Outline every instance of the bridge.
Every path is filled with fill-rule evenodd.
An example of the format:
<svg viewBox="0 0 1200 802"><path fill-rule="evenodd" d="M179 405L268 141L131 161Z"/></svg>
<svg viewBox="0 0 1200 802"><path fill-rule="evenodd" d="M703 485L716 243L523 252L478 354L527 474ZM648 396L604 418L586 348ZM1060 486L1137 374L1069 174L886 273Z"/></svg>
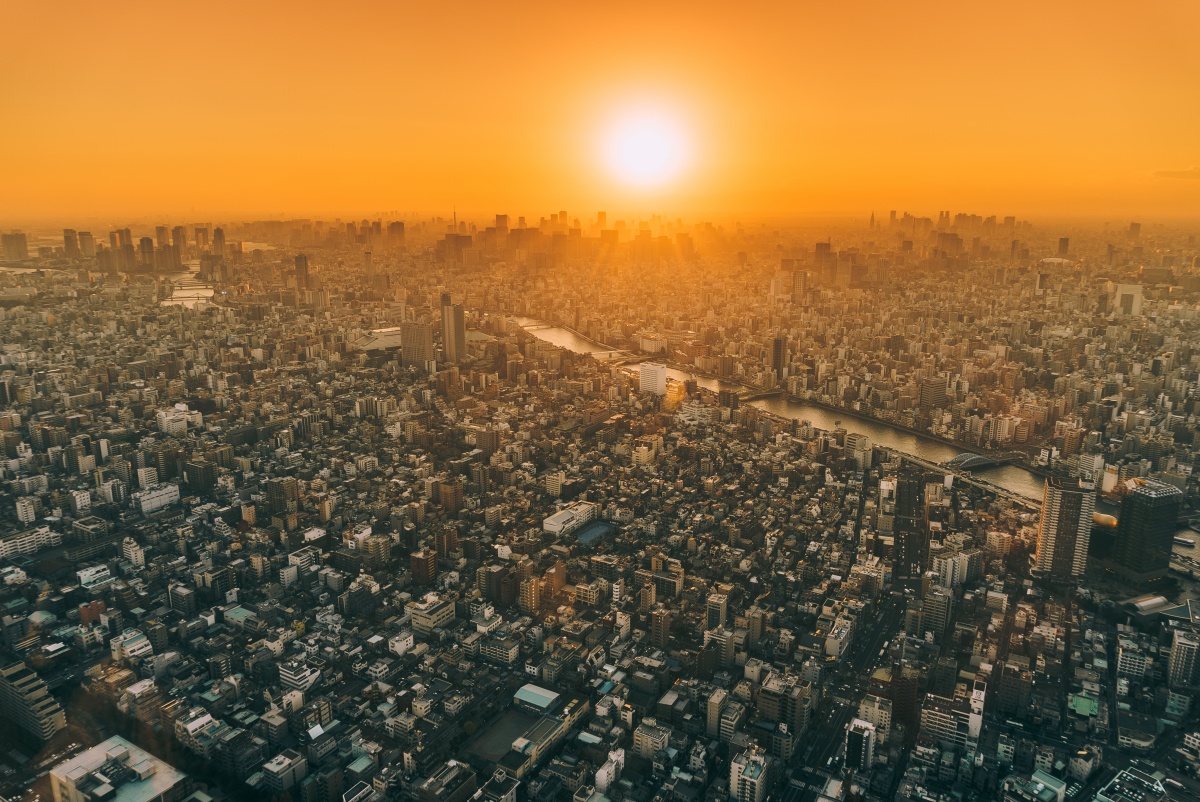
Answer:
<svg viewBox="0 0 1200 802"><path fill-rule="evenodd" d="M739 396L739 400L745 402L777 397L784 395L784 390L780 388L742 395Z"/></svg>
<svg viewBox="0 0 1200 802"><path fill-rule="evenodd" d="M959 454L943 463L943 467L955 470L971 470L1007 464L1018 461L1024 458L1025 454L1021 452L1006 452L1001 454L986 456L971 452L965 452Z"/></svg>

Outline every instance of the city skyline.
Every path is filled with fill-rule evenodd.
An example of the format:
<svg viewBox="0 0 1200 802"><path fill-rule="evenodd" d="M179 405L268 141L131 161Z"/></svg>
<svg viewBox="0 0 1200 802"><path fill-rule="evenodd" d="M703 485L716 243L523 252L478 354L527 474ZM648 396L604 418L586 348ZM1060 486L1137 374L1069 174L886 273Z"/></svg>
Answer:
<svg viewBox="0 0 1200 802"><path fill-rule="evenodd" d="M87 3L5 9L0 138L0 721L0 802L1185 802L1200 799L1200 51L1200 3L960 3L516 3Z"/></svg>

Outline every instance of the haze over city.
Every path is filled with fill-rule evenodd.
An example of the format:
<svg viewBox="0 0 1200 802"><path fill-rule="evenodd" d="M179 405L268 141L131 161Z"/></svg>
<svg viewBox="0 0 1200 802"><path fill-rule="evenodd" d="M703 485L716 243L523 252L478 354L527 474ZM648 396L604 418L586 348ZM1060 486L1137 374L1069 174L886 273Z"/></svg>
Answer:
<svg viewBox="0 0 1200 802"><path fill-rule="evenodd" d="M137 2L64 5L14 4L4 27L13 33L0 56L9 113L0 135L0 221L17 224L85 217L132 219L155 214L243 217L405 212L488 214L499 208L530 215L544 208L601 208L623 213L778 219L800 215L865 217L869 210L962 208L1058 217L1145 215L1176 218L1200 215L1197 86L1200 58L1194 43L1200 8L1187 1L1142 4L1017 2L996 6L955 3L606 4L600 7L563 3L469 4L330 3L305 1L287 4L210 2L196 8ZM604 159L606 141L628 116L647 113L666 119L686 143L689 158L672 180L652 188L625 181Z"/></svg>
<svg viewBox="0 0 1200 802"><path fill-rule="evenodd" d="M0 802L1183 802L1200 799L1200 69L1197 3L702 3L147 3L130 1L6 7L0 61L7 112L0 127Z"/></svg>

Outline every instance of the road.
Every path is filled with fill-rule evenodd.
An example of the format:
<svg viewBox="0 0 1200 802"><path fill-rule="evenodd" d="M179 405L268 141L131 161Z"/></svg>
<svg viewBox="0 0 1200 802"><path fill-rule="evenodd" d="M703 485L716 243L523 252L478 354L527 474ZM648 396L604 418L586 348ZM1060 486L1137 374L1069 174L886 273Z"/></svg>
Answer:
<svg viewBox="0 0 1200 802"><path fill-rule="evenodd" d="M826 764L842 750L847 727L857 713L859 703L866 694L869 676L875 665L884 642L895 636L904 610L904 599L889 595L884 597L876 613L863 617L873 622L858 631L840 666L826 678L821 707L816 718L802 739L807 746L801 753L799 763L802 767L792 775L804 784L803 789L789 784L779 797L787 802L806 802L817 799L819 787L832 772Z"/></svg>

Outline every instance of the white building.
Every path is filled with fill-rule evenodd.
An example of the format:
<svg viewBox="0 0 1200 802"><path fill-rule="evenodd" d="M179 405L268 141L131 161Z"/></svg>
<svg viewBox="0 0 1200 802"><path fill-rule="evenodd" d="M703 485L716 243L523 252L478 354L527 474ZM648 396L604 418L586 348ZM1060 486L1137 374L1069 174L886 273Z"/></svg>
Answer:
<svg viewBox="0 0 1200 802"><path fill-rule="evenodd" d="M730 765L729 798L738 802L762 802L767 799L771 788L771 778L774 759L756 750L749 750L741 753L734 758Z"/></svg>
<svg viewBox="0 0 1200 802"><path fill-rule="evenodd" d="M659 396L665 395L666 391L667 369L665 364L646 362L641 364L639 369L640 391L644 393L652 393Z"/></svg>
<svg viewBox="0 0 1200 802"><path fill-rule="evenodd" d="M180 435L185 434L189 425L198 427L203 425L203 414L197 411L190 411L186 404L176 404L171 409L157 410L156 417L159 430L165 434L172 435Z"/></svg>
<svg viewBox="0 0 1200 802"><path fill-rule="evenodd" d="M153 655L153 647L146 635L137 629L127 629L110 640L110 647L112 659L116 661L127 661L147 657Z"/></svg>
<svg viewBox="0 0 1200 802"><path fill-rule="evenodd" d="M569 534L598 516L599 506L592 502L580 501L567 506L543 520L543 531L555 534Z"/></svg>
<svg viewBox="0 0 1200 802"><path fill-rule="evenodd" d="M0 535L0 559L10 559L16 556L25 556L37 554L41 551L59 546L62 541L61 535L53 531L47 526L40 526L20 532Z"/></svg>
<svg viewBox="0 0 1200 802"><path fill-rule="evenodd" d="M178 484L168 483L153 486L133 494L132 499L144 516L148 514L176 503L180 500L180 493Z"/></svg>
<svg viewBox="0 0 1200 802"><path fill-rule="evenodd" d="M84 568L76 572L79 583L83 588L89 591L98 591L111 585L115 580L111 573L107 564L103 564Z"/></svg>
<svg viewBox="0 0 1200 802"><path fill-rule="evenodd" d="M624 750L619 748L609 752L608 759L597 771L595 775L595 782L596 790L605 795L610 787L619 780L623 769L625 755Z"/></svg>
<svg viewBox="0 0 1200 802"><path fill-rule="evenodd" d="M56 765L50 772L54 802L90 802L97 799L105 799L111 802L168 802L185 798L191 788L188 776L174 767L144 751L125 739L115 736ZM124 771L101 771L106 765L120 764Z"/></svg>
<svg viewBox="0 0 1200 802"><path fill-rule="evenodd" d="M16 500L16 513L19 521L25 524L31 524L37 519L37 503L35 498L26 496Z"/></svg>
<svg viewBox="0 0 1200 802"><path fill-rule="evenodd" d="M143 548L131 537L125 537L122 542L122 554L123 558L136 567L144 567L145 563L145 553Z"/></svg>

